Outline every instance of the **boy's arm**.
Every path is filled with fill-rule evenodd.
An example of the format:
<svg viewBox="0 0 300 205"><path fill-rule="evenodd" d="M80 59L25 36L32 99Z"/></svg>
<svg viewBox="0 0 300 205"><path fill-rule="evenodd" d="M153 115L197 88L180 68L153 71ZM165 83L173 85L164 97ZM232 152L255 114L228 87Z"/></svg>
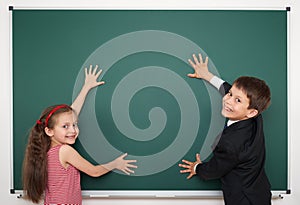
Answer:
<svg viewBox="0 0 300 205"><path fill-rule="evenodd" d="M215 88L219 90L222 95L224 95L227 93L231 86L223 80L220 78L212 74L208 69L208 57L205 58L205 62L203 62L202 56L203 55L199 54L199 60L195 54L193 54L193 60L190 59L188 60L190 64L193 68L194 69L194 73L192 73L188 74L189 77L194 78L204 79L205 80L214 86Z"/></svg>
<svg viewBox="0 0 300 205"><path fill-rule="evenodd" d="M211 159L207 162L199 164L196 168L195 173L201 178L207 180L220 178L233 169L239 163L238 152L234 147L234 145L229 141L223 140L221 144L220 142L216 148L215 147L214 153Z"/></svg>
<svg viewBox="0 0 300 205"><path fill-rule="evenodd" d="M93 88L97 86L105 84L104 83L104 81L102 81L98 82L97 80L100 75L102 71L102 70L97 71L98 67L98 65L96 65L94 69L92 69L92 65L90 65L89 69L85 68L85 82L80 92L74 101L71 106L75 111L77 114L78 116L84 103L86 97L89 91Z"/></svg>
<svg viewBox="0 0 300 205"><path fill-rule="evenodd" d="M187 75L191 78L198 78L203 79L209 82L213 77L214 76L208 69L208 57L205 58L205 62L203 62L202 56L203 55L199 54L199 60L195 54L193 54L193 60L189 59L188 60L188 61L193 68L194 69L194 73L191 73Z"/></svg>
<svg viewBox="0 0 300 205"><path fill-rule="evenodd" d="M212 85L217 89L219 90L224 83L225 81L220 78L216 76L213 76L211 80L209 81L211 85Z"/></svg>

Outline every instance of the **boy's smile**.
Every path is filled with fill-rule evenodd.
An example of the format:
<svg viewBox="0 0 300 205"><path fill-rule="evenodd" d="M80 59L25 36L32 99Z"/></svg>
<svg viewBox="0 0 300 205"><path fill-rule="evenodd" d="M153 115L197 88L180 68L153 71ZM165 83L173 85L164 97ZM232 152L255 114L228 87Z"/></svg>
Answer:
<svg viewBox="0 0 300 205"><path fill-rule="evenodd" d="M250 104L249 99L244 91L238 88L234 85L233 85L230 90L223 98L223 107L221 112L223 116L231 120L244 120L253 117L257 114L257 110L253 109L248 109L249 105Z"/></svg>

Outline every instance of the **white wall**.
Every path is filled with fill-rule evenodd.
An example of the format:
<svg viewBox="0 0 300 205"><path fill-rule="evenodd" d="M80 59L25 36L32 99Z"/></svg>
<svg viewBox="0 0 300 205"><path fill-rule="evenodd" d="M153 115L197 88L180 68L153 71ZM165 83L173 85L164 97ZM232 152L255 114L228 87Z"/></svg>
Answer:
<svg viewBox="0 0 300 205"><path fill-rule="evenodd" d="M80 8L156 8L180 8L178 9L191 8L199 9L208 8L284 8L291 5L290 20L290 43L289 50L290 54L289 75L289 112L290 162L290 186L293 193L279 200L273 200L273 205L293 205L300 204L300 164L297 156L300 156L300 137L297 128L300 112L297 106L300 104L299 89L299 84L300 66L300 26L300 6L299 1L293 0L289 1L285 0L213 0L126 0L117 0L113 1L105 0L29 0L0 0L0 97L0 136L1 140L0 149L0 160L2 168L0 168L0 196L1 204L10 204L12 205L31 204L21 199L17 199L16 195L11 195L9 191L11 175L10 162L11 117L11 112L12 106L10 85L11 87L11 74L9 63L9 15L8 6L11 5L17 7L38 8L42 7L51 8L55 7ZM121 204L144 205L156 203L158 205L171 204L175 205L184 203L187 205L220 205L224 202L219 199L188 199L183 200L179 199L86 199L82 202L87 205L98 204L105 204L112 205ZM281 166L280 161L278 161L278 166Z"/></svg>

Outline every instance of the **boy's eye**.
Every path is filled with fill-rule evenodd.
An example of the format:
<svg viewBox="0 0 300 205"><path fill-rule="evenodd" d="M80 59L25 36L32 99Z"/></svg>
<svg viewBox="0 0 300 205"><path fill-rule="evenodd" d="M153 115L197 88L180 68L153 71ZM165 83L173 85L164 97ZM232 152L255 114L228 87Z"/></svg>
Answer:
<svg viewBox="0 0 300 205"><path fill-rule="evenodd" d="M68 127L70 126L66 125L61 126L66 129L68 129Z"/></svg>

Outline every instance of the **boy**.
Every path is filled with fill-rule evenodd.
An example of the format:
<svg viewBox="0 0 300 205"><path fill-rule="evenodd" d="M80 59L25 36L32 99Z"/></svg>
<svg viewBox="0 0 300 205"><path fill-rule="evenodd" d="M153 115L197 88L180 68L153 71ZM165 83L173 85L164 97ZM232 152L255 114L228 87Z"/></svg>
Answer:
<svg viewBox="0 0 300 205"><path fill-rule="evenodd" d="M197 174L201 178L207 180L220 178L222 186L224 200L226 205L267 205L271 204L271 199L270 184L264 170L265 156L265 147L262 116L261 112L265 110L270 104L270 89L263 81L253 77L240 77L234 82L232 86L225 82L208 71L208 58L203 62L201 54L199 54L199 59L193 54L194 63L190 58L188 63L193 67L195 72L187 75L190 77L203 79L209 82L217 88L224 96L222 102L223 106L222 111L222 115L228 119L227 126L216 141L212 158L206 162L201 162L199 154L196 154L196 162L191 162L186 160L182 160L183 164L179 164L179 166L185 168L181 173L190 173L188 179Z"/></svg>

